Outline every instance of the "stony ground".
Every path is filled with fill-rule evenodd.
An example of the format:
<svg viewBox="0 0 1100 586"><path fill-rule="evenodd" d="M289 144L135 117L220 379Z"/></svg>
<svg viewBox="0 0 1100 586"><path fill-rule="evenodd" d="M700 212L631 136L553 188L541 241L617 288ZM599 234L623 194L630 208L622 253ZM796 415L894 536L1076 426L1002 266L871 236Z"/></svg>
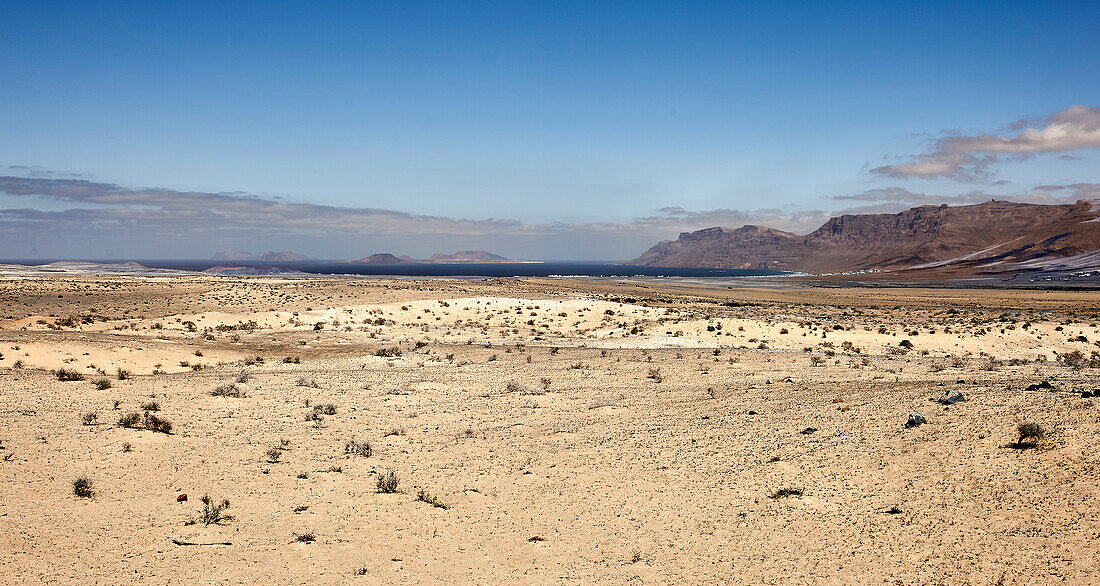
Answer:
<svg viewBox="0 0 1100 586"><path fill-rule="evenodd" d="M7 308L0 339L0 570L6 582L303 583L521 582L526 583L1086 583L1100 581L1096 484L1100 406L1081 392L1094 390L1099 294L1019 291L709 288L642 283L535 280L453 281L76 277L0 281ZM201 496L231 503L219 522L203 523ZM1020 423L1037 424L1044 437L1018 444ZM377 481L391 470L397 478L395 493L382 493ZM74 495L74 479L88 478L91 496ZM933 401L957 390L966 400L947 406ZM170 433L155 432L157 419L170 421ZM904 427L915 411L928 423ZM133 413L135 428L117 425Z"/></svg>

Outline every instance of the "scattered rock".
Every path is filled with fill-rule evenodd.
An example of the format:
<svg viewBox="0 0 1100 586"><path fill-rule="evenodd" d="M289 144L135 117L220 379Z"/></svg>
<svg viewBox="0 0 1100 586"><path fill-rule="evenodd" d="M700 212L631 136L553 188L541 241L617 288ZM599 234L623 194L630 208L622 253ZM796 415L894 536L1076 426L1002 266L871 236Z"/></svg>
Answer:
<svg viewBox="0 0 1100 586"><path fill-rule="evenodd" d="M908 415L908 419L905 425L906 428L910 428L918 426L927 423L927 419L922 413L918 412L914 412Z"/></svg>
<svg viewBox="0 0 1100 586"><path fill-rule="evenodd" d="M800 432L803 435L808 435L818 431L816 428L812 427L808 427L806 428Z"/></svg>
<svg viewBox="0 0 1100 586"><path fill-rule="evenodd" d="M1048 381L1044 380L1043 382L1037 384L1033 384L1029 385L1025 388L1026 391L1049 390L1057 390L1055 386Z"/></svg>
<svg viewBox="0 0 1100 586"><path fill-rule="evenodd" d="M958 402L963 402L966 400L964 395L960 391L950 390L942 397L936 400L937 402L943 405L951 405Z"/></svg>
<svg viewBox="0 0 1100 586"><path fill-rule="evenodd" d="M177 496L177 502L185 502L189 499L188 498L187 494L184 493Z"/></svg>
<svg viewBox="0 0 1100 586"><path fill-rule="evenodd" d="M1097 395L1096 394L1095 392L1086 390L1081 392L1081 397L1084 398L1091 398Z"/></svg>
<svg viewBox="0 0 1100 586"><path fill-rule="evenodd" d="M757 415L757 412L753 410L750 410L746 413L749 415Z"/></svg>

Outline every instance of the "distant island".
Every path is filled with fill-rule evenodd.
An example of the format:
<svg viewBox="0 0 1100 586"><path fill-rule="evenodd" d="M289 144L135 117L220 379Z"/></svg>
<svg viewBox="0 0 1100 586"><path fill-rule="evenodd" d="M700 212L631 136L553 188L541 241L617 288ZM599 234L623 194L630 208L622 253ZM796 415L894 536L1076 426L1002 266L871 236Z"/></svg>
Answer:
<svg viewBox="0 0 1100 586"><path fill-rule="evenodd" d="M211 260L227 261L253 261L276 262L290 262L312 260L312 258L289 251L268 251L260 255L242 251L224 251L217 253L211 257Z"/></svg>
<svg viewBox="0 0 1100 586"><path fill-rule="evenodd" d="M468 250L449 254L436 253L425 259L415 259L407 255L397 256L390 253L378 253L359 259L348 261L347 262L382 265L407 264L482 264L531 262L511 259L481 250Z"/></svg>

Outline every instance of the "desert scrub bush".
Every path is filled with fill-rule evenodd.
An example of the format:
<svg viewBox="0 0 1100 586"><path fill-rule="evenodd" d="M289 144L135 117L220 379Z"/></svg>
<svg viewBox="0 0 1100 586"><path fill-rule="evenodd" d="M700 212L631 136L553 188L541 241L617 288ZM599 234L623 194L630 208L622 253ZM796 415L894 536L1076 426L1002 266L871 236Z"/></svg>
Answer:
<svg viewBox="0 0 1100 586"><path fill-rule="evenodd" d="M92 483L90 479L84 475L74 480L72 486L74 495L81 498L91 498L94 494Z"/></svg>
<svg viewBox="0 0 1100 586"><path fill-rule="evenodd" d="M604 407L617 406L617 402L614 397L604 394L606 395L600 395L594 398L588 405L588 409L592 410Z"/></svg>
<svg viewBox="0 0 1100 586"><path fill-rule="evenodd" d="M278 463L280 459L282 454L282 450L277 447L273 447L266 451L267 461L270 463Z"/></svg>
<svg viewBox="0 0 1100 586"><path fill-rule="evenodd" d="M98 415L95 411L84 413L82 420L82 425L89 426L95 424L97 421Z"/></svg>
<svg viewBox="0 0 1100 586"><path fill-rule="evenodd" d="M97 390L106 390L112 388L112 383L107 379L100 379L95 381L94 385Z"/></svg>
<svg viewBox="0 0 1100 586"><path fill-rule="evenodd" d="M198 518L191 521L190 524L201 523L205 526L221 524L234 518L225 512L230 508L230 502L226 499L216 503L208 494L204 494L200 500L203 506Z"/></svg>
<svg viewBox="0 0 1100 586"><path fill-rule="evenodd" d="M649 368L647 374L647 378L651 379L658 383L662 382L662 377L661 372L659 368Z"/></svg>
<svg viewBox="0 0 1100 586"><path fill-rule="evenodd" d="M85 380L85 376L80 372L74 369L61 368L53 372L58 380L64 382Z"/></svg>
<svg viewBox="0 0 1100 586"><path fill-rule="evenodd" d="M316 388L320 388L320 386L313 377L304 375L298 378L296 382L296 386L303 387Z"/></svg>
<svg viewBox="0 0 1100 586"><path fill-rule="evenodd" d="M397 347L393 347L391 348L381 348L375 351L375 356L380 357L400 357L403 353L401 349Z"/></svg>
<svg viewBox="0 0 1100 586"><path fill-rule="evenodd" d="M1017 426L1018 439L1016 443L1017 447L1028 446L1034 446L1045 437L1047 433L1045 428L1040 424L1033 422L1020 422Z"/></svg>
<svg viewBox="0 0 1100 586"><path fill-rule="evenodd" d="M306 543L306 544L314 542L316 539L315 535L311 532L307 532L302 534L294 533L293 536L295 541L299 543Z"/></svg>
<svg viewBox="0 0 1100 586"><path fill-rule="evenodd" d="M981 364L979 368L984 371L994 372L999 370L1004 364L1004 362L994 357L989 357L986 361Z"/></svg>
<svg viewBox="0 0 1100 586"><path fill-rule="evenodd" d="M139 429L144 429L161 433L170 434L173 426L170 421L159 417L146 410L143 415L135 412L123 415L119 420L117 425L124 428Z"/></svg>
<svg viewBox="0 0 1100 586"><path fill-rule="evenodd" d="M212 390L210 394L216 397L220 397L243 398L247 396L246 392L233 383L230 383L221 385Z"/></svg>
<svg viewBox="0 0 1100 586"><path fill-rule="evenodd" d="M372 453L371 445L366 441L350 441L345 444L345 455L358 455L364 457L369 457Z"/></svg>
<svg viewBox="0 0 1100 586"><path fill-rule="evenodd" d="M436 496L432 495L422 488L418 492L416 500L422 502L432 505L434 507L446 510L450 508Z"/></svg>
<svg viewBox="0 0 1100 586"><path fill-rule="evenodd" d="M240 371L236 378L236 383L246 383L251 378L251 374L246 371Z"/></svg>
<svg viewBox="0 0 1100 586"><path fill-rule="evenodd" d="M378 477L376 484L379 493L395 493L397 489L399 481L396 473L393 469L389 469Z"/></svg>
<svg viewBox="0 0 1100 586"><path fill-rule="evenodd" d="M337 411L337 407L331 403L325 404L320 404L313 406L313 412L321 415L335 415Z"/></svg>
<svg viewBox="0 0 1100 586"><path fill-rule="evenodd" d="M131 378L131 374L129 371L119 368L116 373L118 380L122 381Z"/></svg>
<svg viewBox="0 0 1100 586"><path fill-rule="evenodd" d="M297 356L288 356L283 359L283 363L290 364L301 364L301 358Z"/></svg>
<svg viewBox="0 0 1100 586"><path fill-rule="evenodd" d="M159 411L160 409L159 403L155 401L149 401L143 404L139 407L144 411Z"/></svg>
<svg viewBox="0 0 1100 586"><path fill-rule="evenodd" d="M1064 366L1078 370L1086 368L1100 368L1100 354L1093 352L1090 357L1078 350L1073 351L1061 354L1057 357L1057 361Z"/></svg>
<svg viewBox="0 0 1100 586"><path fill-rule="evenodd" d="M792 496L802 496L804 491L800 488L781 488L769 495L769 498L774 499L784 498Z"/></svg>
<svg viewBox="0 0 1100 586"><path fill-rule="evenodd" d="M141 414L134 412L121 416L117 425L124 428L138 429L141 428L143 423Z"/></svg>
<svg viewBox="0 0 1100 586"><path fill-rule="evenodd" d="M170 421L159 417L148 411L144 415L144 425L145 429L152 431L166 434L170 434L173 427Z"/></svg>

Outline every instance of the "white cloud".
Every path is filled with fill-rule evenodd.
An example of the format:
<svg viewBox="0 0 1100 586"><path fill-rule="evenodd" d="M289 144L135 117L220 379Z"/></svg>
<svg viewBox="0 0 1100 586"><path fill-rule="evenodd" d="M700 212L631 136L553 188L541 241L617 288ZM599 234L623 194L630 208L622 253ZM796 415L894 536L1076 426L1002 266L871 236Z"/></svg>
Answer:
<svg viewBox="0 0 1100 586"><path fill-rule="evenodd" d="M973 136L946 136L936 141L934 150L930 153L917 155L907 162L881 166L871 169L871 173L898 178L919 178L928 179L941 177L962 180L978 180L988 178L990 165L1006 159L1023 159L1037 154L1075 151L1088 148L1100 148L1100 108L1077 105L1055 113L1039 122L1040 128L1022 127L1029 123L1022 121L1012 126L1021 130L1013 136L1000 136L989 134Z"/></svg>

